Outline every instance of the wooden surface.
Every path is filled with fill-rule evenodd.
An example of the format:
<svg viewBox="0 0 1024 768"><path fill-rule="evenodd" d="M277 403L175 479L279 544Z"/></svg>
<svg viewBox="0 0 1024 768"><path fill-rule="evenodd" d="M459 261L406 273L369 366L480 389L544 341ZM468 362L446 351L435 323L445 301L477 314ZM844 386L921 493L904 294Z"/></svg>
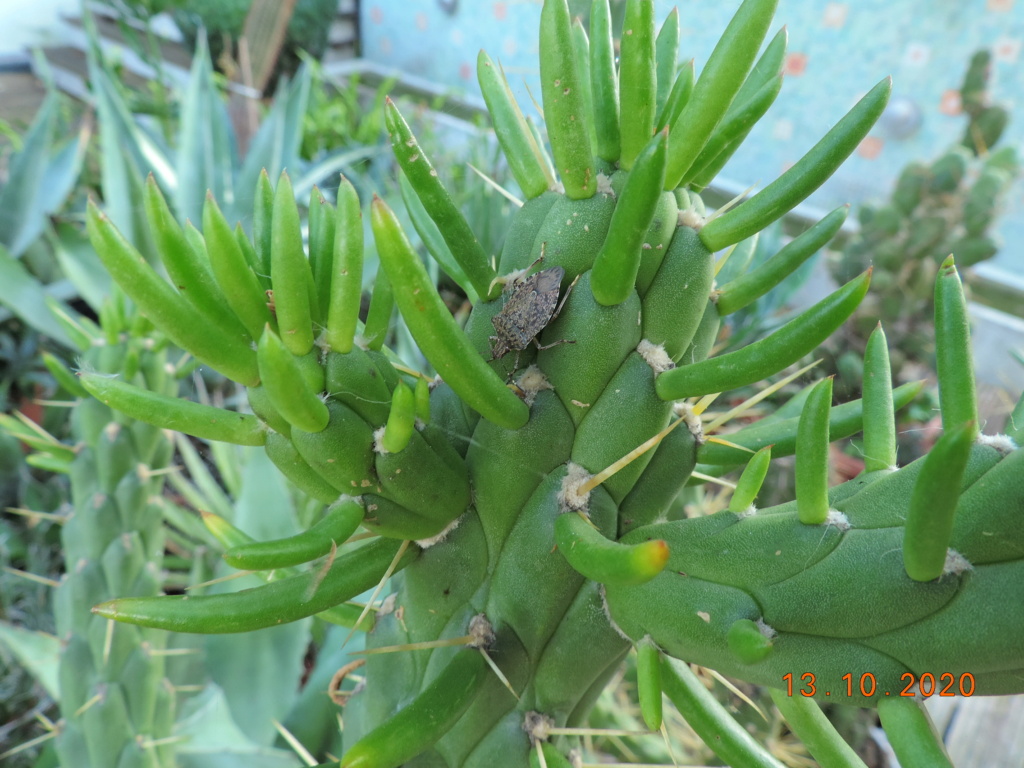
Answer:
<svg viewBox="0 0 1024 768"><path fill-rule="evenodd" d="M948 698L933 696L925 704L939 733L943 735L951 759L955 768L1022 768L1024 764L1024 696L1005 696L966 698L958 697Z"/></svg>
<svg viewBox="0 0 1024 768"><path fill-rule="evenodd" d="M23 133L34 117L45 96L46 88L31 72L0 72L0 117L19 133ZM6 145L8 140L0 137L0 142Z"/></svg>

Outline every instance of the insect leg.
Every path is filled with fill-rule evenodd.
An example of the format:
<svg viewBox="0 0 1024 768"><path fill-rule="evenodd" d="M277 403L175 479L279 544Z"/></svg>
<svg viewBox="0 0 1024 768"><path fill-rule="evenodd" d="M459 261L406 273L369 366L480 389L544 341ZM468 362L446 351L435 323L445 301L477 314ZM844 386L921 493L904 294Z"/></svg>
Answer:
<svg viewBox="0 0 1024 768"><path fill-rule="evenodd" d="M543 350L548 349L561 344L572 344L576 343L576 340L572 340L566 339L559 340L546 345L540 345L535 338L533 341L538 350Z"/></svg>
<svg viewBox="0 0 1024 768"><path fill-rule="evenodd" d="M548 322L555 320L557 318L565 303L579 279L581 275L577 275L576 277L568 287L565 292L555 311Z"/></svg>

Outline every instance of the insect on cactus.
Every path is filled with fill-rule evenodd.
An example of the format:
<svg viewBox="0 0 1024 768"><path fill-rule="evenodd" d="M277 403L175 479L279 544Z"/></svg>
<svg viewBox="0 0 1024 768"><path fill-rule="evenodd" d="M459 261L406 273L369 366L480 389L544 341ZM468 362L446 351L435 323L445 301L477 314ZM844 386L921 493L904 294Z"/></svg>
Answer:
<svg viewBox="0 0 1024 768"><path fill-rule="evenodd" d="M506 289L508 296L500 311L490 320L498 335L490 337L492 360L499 359L513 350L517 352L517 360L512 370L518 369L518 353L533 343L539 351L561 343L574 343L570 340L559 340L543 346L535 338L552 320L556 319L572 289L572 283L559 301L560 286L564 273L563 267L554 267L537 272L525 278L516 277Z"/></svg>
<svg viewBox="0 0 1024 768"><path fill-rule="evenodd" d="M86 374L82 384L98 398L128 414L207 439L262 446L284 474L327 507L321 522L288 541L252 542L208 515L234 567L287 574L261 587L228 595L115 599L94 609L112 619L185 632L246 632L319 613L367 631L363 689L345 705L343 766L565 766L575 759L576 738L560 729L580 724L632 646L637 646L640 703L648 726L658 728L664 691L722 760L736 766L779 764L701 686L685 661L773 688L790 724L825 765L859 764L808 696L877 708L905 765L946 765L917 700L899 695L931 677L975 695L1024 691L1024 612L1009 605L1021 595L1024 455L1010 438L979 438L962 289L952 259L943 264L936 285L943 437L927 458L896 470L893 413L920 389L915 383L892 389L884 336L877 330L867 353L864 400L833 406L827 379L766 420L719 439L711 436L724 419L705 412L715 394L761 381L809 354L852 313L868 289L867 271L760 341L720 357L708 357L722 316L743 307L780 282L839 229L846 209L832 213L752 273L715 287L716 253L754 235L814 191L862 141L887 102L889 81L878 83L785 175L740 205L707 217L699 195L778 94L787 36L780 31L757 57L775 11L775 0L745 0L695 82L692 65L677 68L678 17L674 12L656 35L651 1L627 1L621 55L616 68L608 2L595 1L589 36L571 22L565 0L546 0L541 15L541 79L550 155L515 102L499 68L482 52L477 72L498 136L525 199L493 267L394 103L385 110L395 156L413 194L410 213L432 253L478 300L460 328L389 207L376 198L369 209L381 267L364 327L358 322L364 236L354 187L342 179L335 207L313 194L307 255L288 178L259 181L252 241L229 227L211 197L203 215L204 239L181 232L152 182L144 202L173 287L150 268L95 205L88 213L88 232L110 271L147 317L196 358L246 387L254 415L210 408ZM664 519L683 486L745 467L729 510L693 519ZM863 429L869 462L865 474L833 489L827 485L827 443ZM796 454L797 501L758 511L752 506L771 457ZM509 313L497 280L532 265L543 251L546 269L511 290L534 310L515 345L500 334ZM382 344L393 303L439 378L427 379L403 364ZM531 280L553 304L557 274L565 304L550 324L521 291ZM391 579L370 627L349 600ZM493 330L504 347L521 346L521 361L494 353ZM360 525L377 537L349 539Z"/></svg>

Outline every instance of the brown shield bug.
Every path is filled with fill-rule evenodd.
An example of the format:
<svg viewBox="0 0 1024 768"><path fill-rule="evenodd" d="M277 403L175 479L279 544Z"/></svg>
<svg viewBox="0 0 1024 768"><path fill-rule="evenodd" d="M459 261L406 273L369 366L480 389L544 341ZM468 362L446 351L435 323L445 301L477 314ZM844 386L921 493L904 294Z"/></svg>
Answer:
<svg viewBox="0 0 1024 768"><path fill-rule="evenodd" d="M518 353L528 347L531 342L539 349L546 349L562 343L574 343L574 340L560 340L547 345L540 345L535 338L548 324L558 316L576 281L571 284L559 303L560 284L564 274L564 268L557 266L522 277L517 277L505 288L506 300L499 313L491 319L497 335L488 338L491 343L492 361L500 358L512 351L516 351L517 355L514 370L518 367ZM543 254L530 267L543 260Z"/></svg>

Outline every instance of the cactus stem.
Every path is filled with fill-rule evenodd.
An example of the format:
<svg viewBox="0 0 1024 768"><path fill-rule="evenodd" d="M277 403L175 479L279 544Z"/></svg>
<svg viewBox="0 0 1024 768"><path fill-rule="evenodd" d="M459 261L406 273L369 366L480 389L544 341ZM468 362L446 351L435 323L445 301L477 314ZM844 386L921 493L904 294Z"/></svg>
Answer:
<svg viewBox="0 0 1024 768"><path fill-rule="evenodd" d="M615 474L620 470L645 453L655 447L685 419L677 419L661 431L598 473L592 476L579 487L578 493L588 493Z"/></svg>
<svg viewBox="0 0 1024 768"><path fill-rule="evenodd" d="M368 614L384 586L392 575L405 554L411 542L407 540L402 542L390 564L375 588L354 625L340 647L344 648L351 639Z"/></svg>

